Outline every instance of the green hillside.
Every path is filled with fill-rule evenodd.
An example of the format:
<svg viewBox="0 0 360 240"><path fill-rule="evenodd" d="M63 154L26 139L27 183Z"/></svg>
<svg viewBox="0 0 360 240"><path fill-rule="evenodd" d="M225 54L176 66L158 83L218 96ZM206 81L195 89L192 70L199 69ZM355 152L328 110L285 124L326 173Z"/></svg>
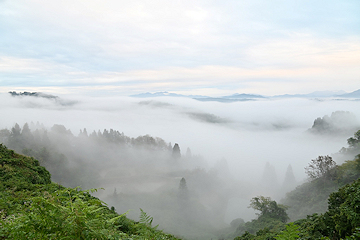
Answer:
<svg viewBox="0 0 360 240"><path fill-rule="evenodd" d="M252 199L250 206L256 210L260 211L258 218L248 222L243 221L236 225L236 230L232 233L227 235L227 239L246 240L267 240L320 239L318 240L327 239L335 240L348 239L360 239L360 131L357 131L354 136L348 139L348 148L341 149L341 154L346 154L346 156L355 156L354 160L349 160L338 166L330 156L321 156L312 160L305 169L309 177L310 181L305 183L288 193L279 205L270 199L261 196ZM287 216L290 222L286 224Z"/></svg>
<svg viewBox="0 0 360 240"><path fill-rule="evenodd" d="M233 234L229 234L229 238L235 238L235 240L293 240L297 239L306 240L325 240L360 239L360 178L349 184L343 186L329 195L327 195L329 186L334 187L334 181L325 185L326 190L316 193L307 194L308 191L317 191L324 182L324 178L319 178L309 183L305 184L291 193L291 199L300 205L297 210L302 209L313 210L312 214L307 215L306 217L286 224L285 221L281 221L281 216L287 216L285 212L281 215L276 209L285 209L290 206L277 205L277 203L269 198L259 197L261 198L253 198L252 202L250 206L261 212L258 218L246 223L244 222L240 223ZM360 157L353 161L349 161L338 168L349 168L349 166L355 166L354 171L360 171ZM321 214L317 213L320 205L324 204L325 200L327 206L325 212ZM347 177L350 175L344 174L343 177ZM307 198L313 198L308 201Z"/></svg>
<svg viewBox="0 0 360 240"><path fill-rule="evenodd" d="M17 154L0 143L0 239L178 239L173 236L158 230L152 224L152 218L141 210L140 222L136 222L127 218L124 214L120 215L115 212L113 208L109 209L104 202L90 195L91 191L97 190L83 191L77 188L66 188L60 185L51 182L50 174L44 167L40 166L36 159Z"/></svg>

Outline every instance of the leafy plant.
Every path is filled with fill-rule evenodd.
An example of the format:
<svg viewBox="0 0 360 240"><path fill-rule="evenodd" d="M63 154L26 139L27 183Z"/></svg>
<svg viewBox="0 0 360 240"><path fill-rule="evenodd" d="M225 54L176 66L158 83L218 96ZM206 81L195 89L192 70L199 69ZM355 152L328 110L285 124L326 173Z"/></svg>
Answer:
<svg viewBox="0 0 360 240"><path fill-rule="evenodd" d="M260 197L255 197L251 199L250 207L261 212L259 215L259 218L264 217L273 218L285 223L288 219L288 216L286 212L287 207L283 205L279 204L278 204L269 197L258 196Z"/></svg>
<svg viewBox="0 0 360 240"><path fill-rule="evenodd" d="M39 166L38 161L33 158L23 156L18 154L2 145L0 145L0 239L80 239L78 240L88 239L176 239L174 236L163 233L155 228L151 228L152 218L146 214L143 215L148 224L137 223L125 217L126 213L119 215L114 211L110 210L105 203L90 195L97 189L91 189L83 192L80 188L66 188L62 186L51 182L49 172L43 167Z"/></svg>
<svg viewBox="0 0 360 240"><path fill-rule="evenodd" d="M300 227L293 223L289 223L286 227L286 230L283 231L274 238L277 240L294 240L299 238L299 236L298 234L300 233L299 228Z"/></svg>
<svg viewBox="0 0 360 240"><path fill-rule="evenodd" d="M154 230L156 230L158 226L157 224L155 227L152 227L153 217L152 217L145 212L140 208L140 220L139 222L146 225L147 226L153 229Z"/></svg>

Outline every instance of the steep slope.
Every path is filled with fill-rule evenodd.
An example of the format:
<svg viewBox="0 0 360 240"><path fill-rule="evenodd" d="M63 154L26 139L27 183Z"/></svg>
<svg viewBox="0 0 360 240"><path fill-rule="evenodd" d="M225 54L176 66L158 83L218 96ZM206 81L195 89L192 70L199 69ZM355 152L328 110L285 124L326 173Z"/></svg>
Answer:
<svg viewBox="0 0 360 240"><path fill-rule="evenodd" d="M17 154L13 151L8 149L0 143L0 239L121 239L177 239L174 237L164 233L151 226L152 218L142 211L140 223L127 219L125 214L121 215L117 214L113 208L111 210L100 200L90 195L91 191L82 191L79 189L66 188L51 182L50 174L45 168L40 166L37 160Z"/></svg>

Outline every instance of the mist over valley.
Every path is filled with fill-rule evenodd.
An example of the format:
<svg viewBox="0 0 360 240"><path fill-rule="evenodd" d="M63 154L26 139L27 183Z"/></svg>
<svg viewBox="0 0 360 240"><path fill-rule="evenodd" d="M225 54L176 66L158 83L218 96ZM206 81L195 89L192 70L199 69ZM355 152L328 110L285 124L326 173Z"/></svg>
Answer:
<svg viewBox="0 0 360 240"><path fill-rule="evenodd" d="M283 98L228 102L204 101L181 97L142 98L120 97L96 97L65 95L54 98L23 95L13 96L5 93L0 95L0 106L5 117L0 123L0 140L9 147L23 154L37 158L52 173L52 180L69 187L104 188L96 194L120 213L130 210L128 214L129 218L137 219L141 208L154 217L155 223L168 232L191 239L212 237L215 233L209 229L227 228L233 220L239 218L249 221L256 217L254 210L248 208L251 198L262 195L280 201L290 191L307 179L304 169L311 160L321 155L331 155L338 164L355 157L350 155L345 156L338 153L341 148L346 146L347 140L360 126L360 114L359 101L349 99L340 101L332 99ZM290 170L292 183L286 178Z"/></svg>

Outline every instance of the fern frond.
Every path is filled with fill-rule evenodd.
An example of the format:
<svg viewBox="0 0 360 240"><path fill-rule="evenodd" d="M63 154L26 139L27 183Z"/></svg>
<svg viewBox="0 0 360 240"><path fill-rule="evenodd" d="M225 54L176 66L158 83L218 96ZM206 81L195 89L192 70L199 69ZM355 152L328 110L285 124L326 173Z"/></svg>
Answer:
<svg viewBox="0 0 360 240"><path fill-rule="evenodd" d="M145 212L140 208L140 220L139 222L144 224L150 227L151 227L151 225L153 221L153 217L152 217Z"/></svg>

